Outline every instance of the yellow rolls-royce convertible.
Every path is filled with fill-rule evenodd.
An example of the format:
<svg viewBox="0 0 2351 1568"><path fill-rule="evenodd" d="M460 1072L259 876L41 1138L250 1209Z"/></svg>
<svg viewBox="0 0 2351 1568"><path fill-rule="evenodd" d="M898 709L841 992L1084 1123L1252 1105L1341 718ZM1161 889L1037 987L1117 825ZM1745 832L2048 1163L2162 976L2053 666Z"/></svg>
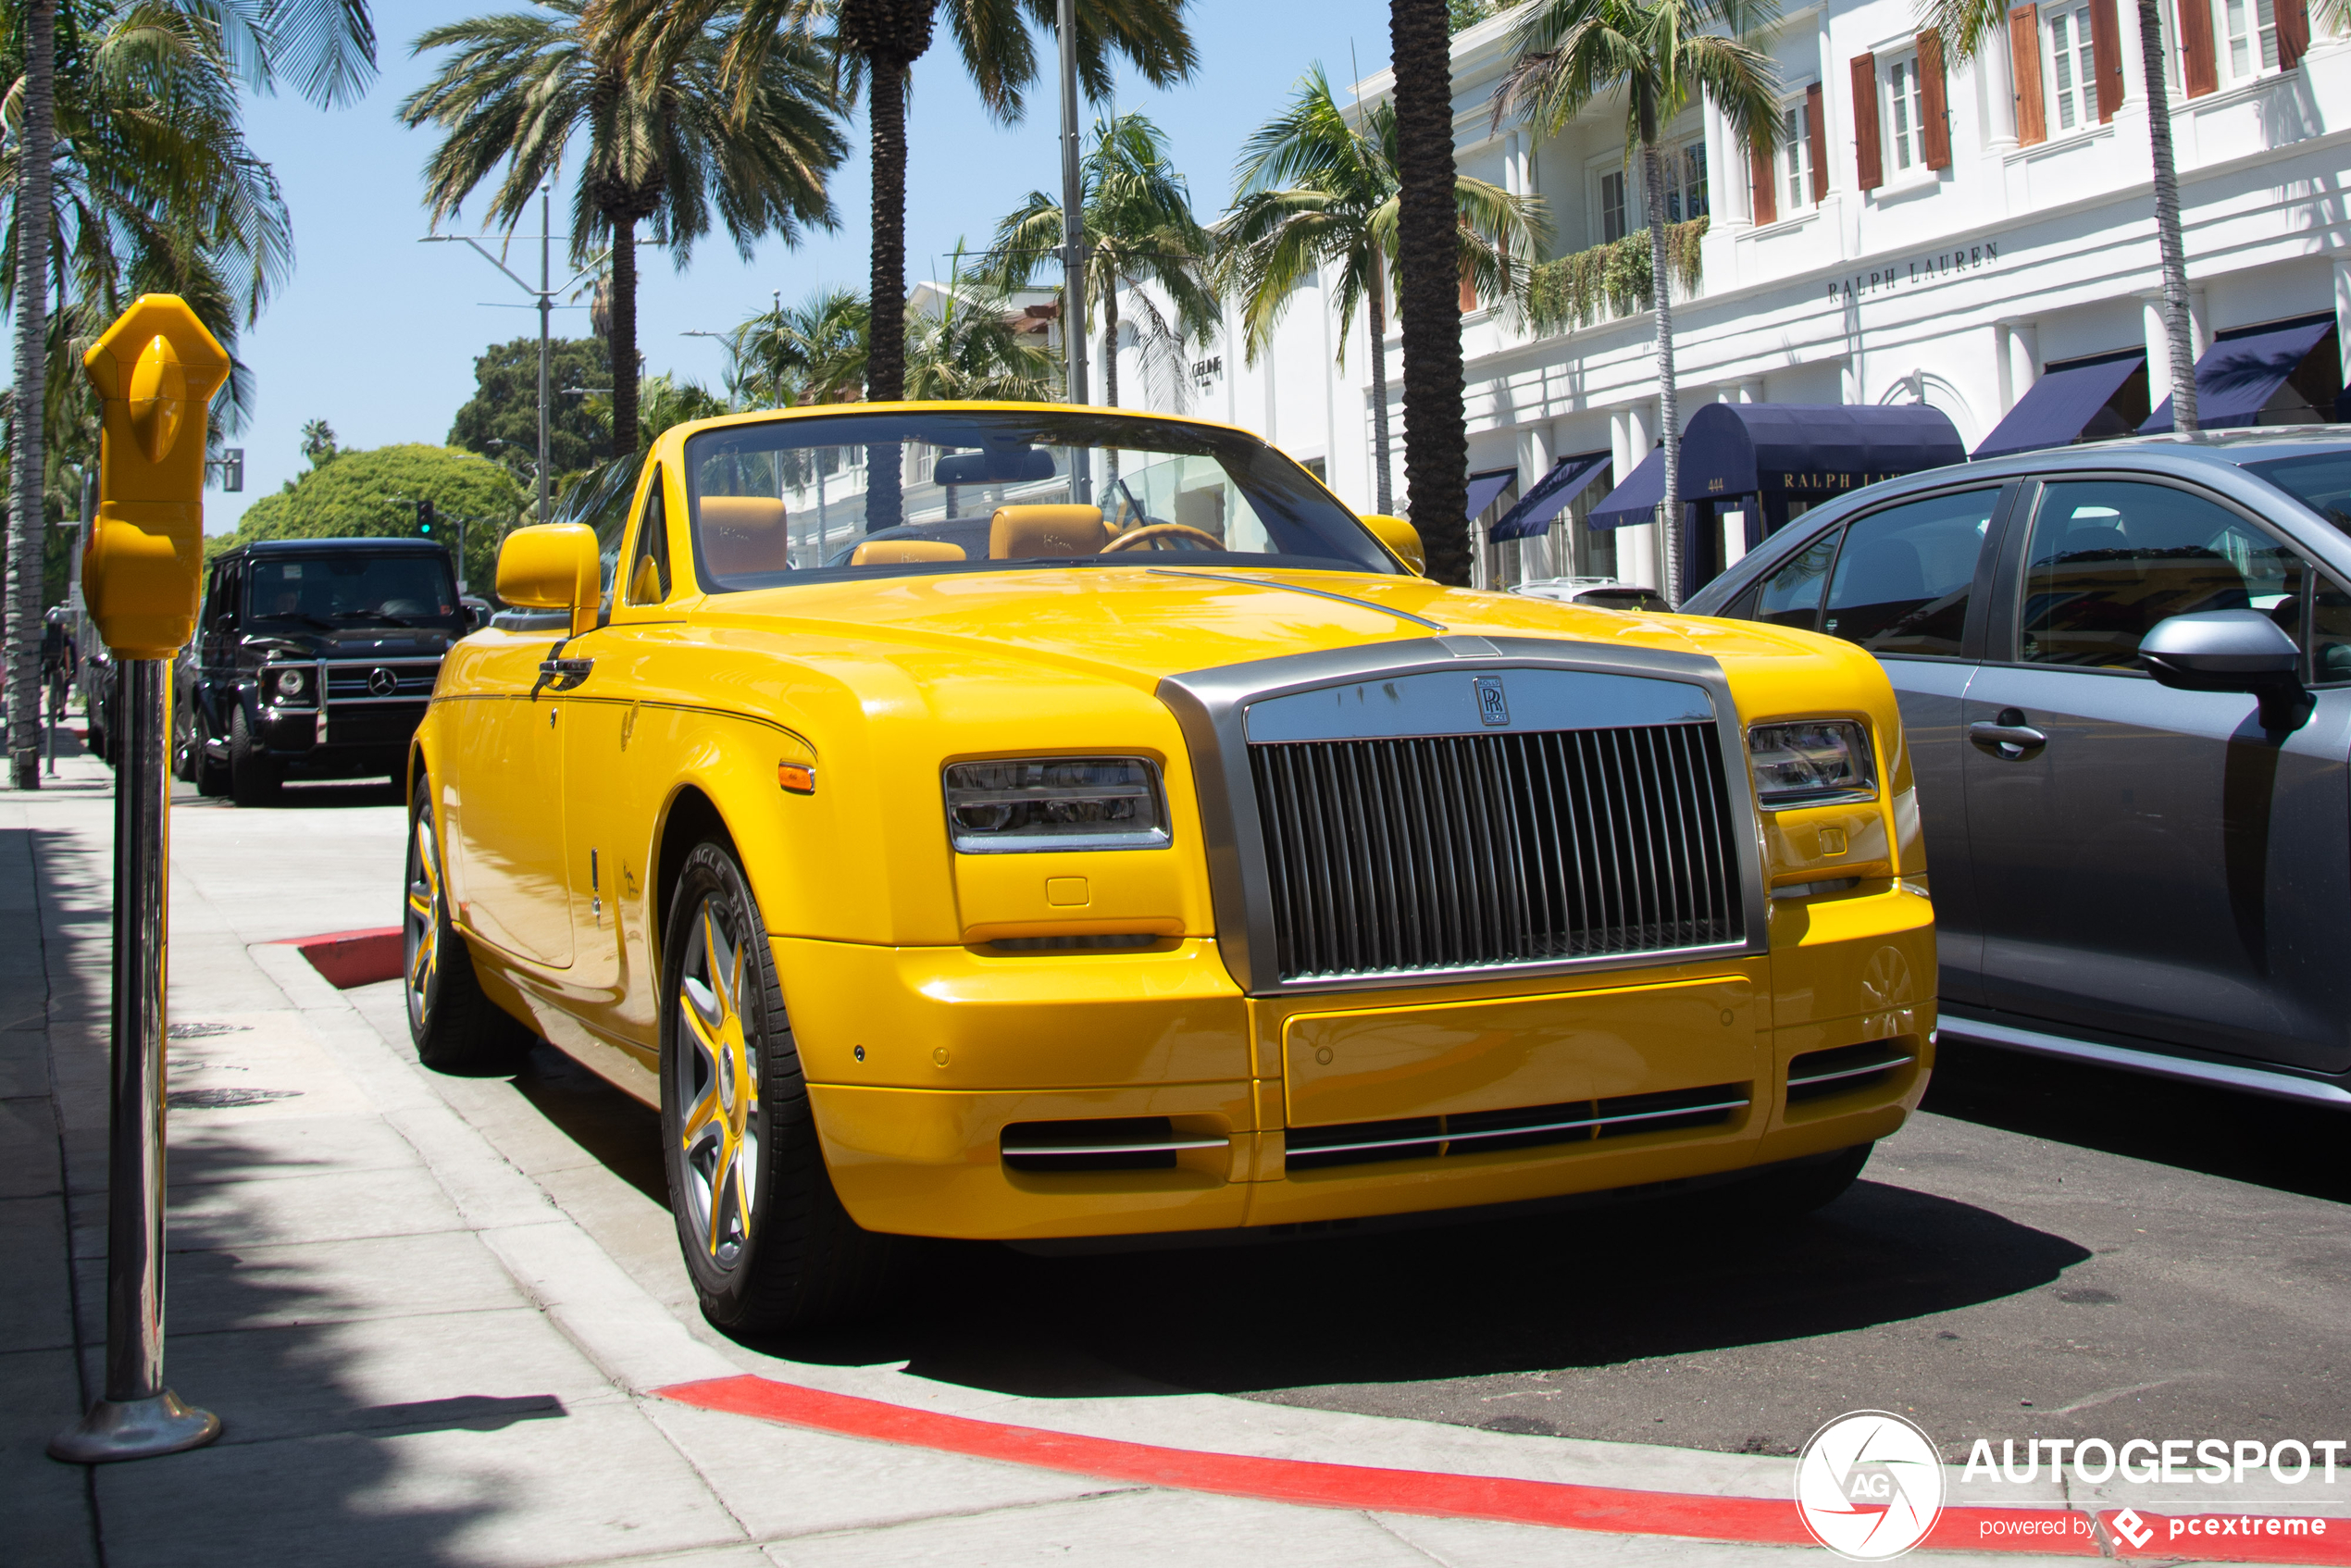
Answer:
<svg viewBox="0 0 2351 1568"><path fill-rule="evenodd" d="M585 521L519 529L503 545L497 587L515 613L451 650L409 761L408 1005L421 1060L452 1072L508 1072L541 1036L659 1108L673 1212L703 1310L722 1329L761 1332L843 1312L871 1290L901 1236L1030 1241L1281 1228L1698 1181L1787 1211L1834 1199L1917 1102L1932 1064L1934 932L1909 765L1889 682L1866 652L1812 633L1448 589L1419 576L1420 541L1400 519L1355 516L1299 465L1247 432L1183 417L1052 405L903 404L732 416L670 429L626 484L587 498Z"/></svg>

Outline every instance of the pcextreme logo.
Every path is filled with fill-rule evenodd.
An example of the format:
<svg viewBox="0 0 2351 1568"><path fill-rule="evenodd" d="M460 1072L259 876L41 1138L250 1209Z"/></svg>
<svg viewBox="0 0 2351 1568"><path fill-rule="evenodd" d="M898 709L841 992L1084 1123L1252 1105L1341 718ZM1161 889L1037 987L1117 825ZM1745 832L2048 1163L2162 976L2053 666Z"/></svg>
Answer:
<svg viewBox="0 0 2351 1568"><path fill-rule="evenodd" d="M1943 1506L1943 1470L1934 1445L1914 1424L1885 1411L1861 1411L1843 1415L1823 1425L1804 1446L1797 1463L1795 1500L1807 1528L1822 1547L1849 1561L1873 1562L1897 1558L1915 1547L1932 1527Z"/></svg>

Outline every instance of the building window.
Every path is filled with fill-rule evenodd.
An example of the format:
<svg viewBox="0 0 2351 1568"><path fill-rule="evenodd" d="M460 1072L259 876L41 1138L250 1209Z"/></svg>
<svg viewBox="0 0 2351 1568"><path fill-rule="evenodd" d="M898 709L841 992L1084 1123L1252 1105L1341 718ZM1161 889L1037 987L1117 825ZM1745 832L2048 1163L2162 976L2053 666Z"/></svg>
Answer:
<svg viewBox="0 0 2351 1568"><path fill-rule="evenodd" d="M1897 60L1889 68L1889 110L1894 168L1898 172L1910 170L1924 165L1924 113L1918 61L1914 56Z"/></svg>
<svg viewBox="0 0 2351 1568"><path fill-rule="evenodd" d="M1785 106L1781 131L1782 146L1779 156L1785 203L1790 211L1812 205L1814 178L1811 161L1810 116L1807 102L1800 100Z"/></svg>
<svg viewBox="0 0 2351 1568"><path fill-rule="evenodd" d="M1622 170L1602 173L1599 177L1599 218L1602 243L1612 243L1623 238L1628 231L1627 174Z"/></svg>
<svg viewBox="0 0 2351 1568"><path fill-rule="evenodd" d="M1678 149L1661 149L1661 161L1665 172L1668 221L1677 223L1692 220L1708 215L1708 175L1704 143L1696 141Z"/></svg>
<svg viewBox="0 0 2351 1568"><path fill-rule="evenodd" d="M2094 123L2097 117L2093 41L2089 6L2084 4L2052 6L2047 11L2050 42L2051 103L2059 130L2070 130Z"/></svg>
<svg viewBox="0 0 2351 1568"><path fill-rule="evenodd" d="M2280 56L2275 0L2224 0L2223 19L2232 79L2245 80L2280 67Z"/></svg>

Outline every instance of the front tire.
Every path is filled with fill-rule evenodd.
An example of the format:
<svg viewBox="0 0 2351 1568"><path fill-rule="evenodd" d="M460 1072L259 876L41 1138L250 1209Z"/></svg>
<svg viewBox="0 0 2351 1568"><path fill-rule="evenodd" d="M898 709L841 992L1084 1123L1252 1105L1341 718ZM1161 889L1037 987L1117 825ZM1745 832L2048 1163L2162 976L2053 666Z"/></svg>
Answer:
<svg viewBox="0 0 2351 1568"><path fill-rule="evenodd" d="M282 779L280 765L267 754L265 750L252 736L241 702L231 716L230 745L230 794L238 807L255 807L276 803Z"/></svg>
<svg viewBox="0 0 2351 1568"><path fill-rule="evenodd" d="M1858 1179L1875 1146L1865 1142L1825 1159L1765 1173L1740 1185L1740 1206L1756 1218L1767 1221L1796 1219L1824 1207L1843 1196Z"/></svg>
<svg viewBox="0 0 2351 1568"><path fill-rule="evenodd" d="M218 798L228 794L231 787L231 771L230 763L214 760L208 752L209 737L208 726L200 715L193 720L194 740L192 756L193 779L200 795L208 798Z"/></svg>
<svg viewBox="0 0 2351 1568"><path fill-rule="evenodd" d="M404 983L411 1036L420 1063L435 1071L465 1076L510 1076L520 1071L536 1039L531 1031L491 1001L479 984L470 950L454 927L446 889L429 778L419 779L411 805L406 865L406 904L404 925Z"/></svg>
<svg viewBox="0 0 2351 1568"><path fill-rule="evenodd" d="M846 1315L880 1291L896 1251L892 1239L860 1230L839 1201L822 1158L806 1088L763 922L740 869L726 845L706 840L689 854L673 896L664 951L661 1031L662 1125L670 1203L685 1260L706 1319L735 1336L776 1333Z"/></svg>

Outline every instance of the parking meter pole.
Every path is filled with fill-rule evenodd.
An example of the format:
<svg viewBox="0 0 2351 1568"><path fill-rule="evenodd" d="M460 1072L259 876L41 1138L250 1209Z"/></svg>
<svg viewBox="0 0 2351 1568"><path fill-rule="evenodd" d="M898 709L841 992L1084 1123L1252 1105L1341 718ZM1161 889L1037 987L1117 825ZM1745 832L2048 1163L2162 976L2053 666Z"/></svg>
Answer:
<svg viewBox="0 0 2351 1568"><path fill-rule="evenodd" d="M115 864L113 1022L108 1208L107 1351L104 1396L78 1425L51 1443L52 1456L70 1462L92 1463L163 1454L203 1445L219 1434L218 1417L183 1403L163 1384L163 1256L166 890L169 664L134 658L118 666Z"/></svg>
<svg viewBox="0 0 2351 1568"><path fill-rule="evenodd" d="M149 294L137 301L85 353L83 365L102 401L101 482L98 510L85 543L82 578L89 612L118 665L109 739L117 766L106 1392L79 1425L51 1440L49 1453L67 1462L93 1463L163 1454L204 1445L220 1432L217 1416L184 1405L163 1383L163 1309L168 829L170 660L193 633L201 558L205 410L229 373L227 355L180 298Z"/></svg>

